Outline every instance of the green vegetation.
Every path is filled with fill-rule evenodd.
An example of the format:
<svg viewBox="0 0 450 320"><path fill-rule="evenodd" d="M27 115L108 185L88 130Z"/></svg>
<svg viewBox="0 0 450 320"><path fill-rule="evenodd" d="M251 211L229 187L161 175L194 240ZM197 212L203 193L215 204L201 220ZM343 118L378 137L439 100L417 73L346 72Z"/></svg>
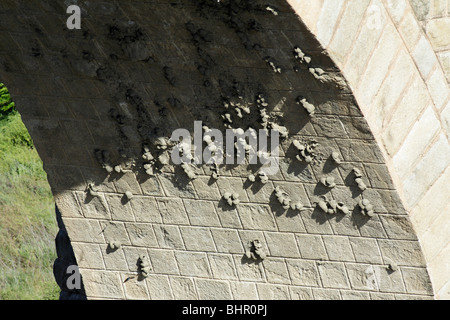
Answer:
<svg viewBox="0 0 450 320"><path fill-rule="evenodd" d="M11 113L15 112L15 105L13 101L12 101L9 93L7 89L3 83L0 83L0 120Z"/></svg>
<svg viewBox="0 0 450 320"><path fill-rule="evenodd" d="M35 149L31 138L12 102L7 89L4 85L0 83L0 299L30 300L57 299L59 295L59 289L53 277L52 266L53 262L56 258L54 239L57 232L57 228L54 211L54 202L41 161Z"/></svg>

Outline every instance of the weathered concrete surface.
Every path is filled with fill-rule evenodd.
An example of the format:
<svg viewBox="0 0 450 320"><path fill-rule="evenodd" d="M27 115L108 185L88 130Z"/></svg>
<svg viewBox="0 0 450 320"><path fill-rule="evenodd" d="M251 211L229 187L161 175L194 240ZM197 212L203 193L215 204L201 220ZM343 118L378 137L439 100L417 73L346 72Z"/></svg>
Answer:
<svg viewBox="0 0 450 320"><path fill-rule="evenodd" d="M432 298L433 292L420 246L410 221L388 173L384 158L342 74L286 1L251 1L77 1L83 9L82 30L66 29L66 4L49 1L2 1L0 8L1 77L10 90L40 154L83 278L84 292L88 298L115 299L375 299ZM218 181L212 177L213 169L209 164L195 167L196 179L190 179L181 167L159 159L154 166L154 175L148 175L149 158L142 155L149 151L156 157L167 152L153 144L161 137L167 138L178 128L193 130L195 120L224 132L226 127L261 129L265 124L260 117L265 108L271 127L284 126L290 133L282 142L280 171L265 183L248 181L248 175L258 173L258 165L220 166ZM298 161L294 140L317 145L311 163ZM302 202L302 210L284 209L276 194L276 186L284 191L292 202ZM321 208L324 195L330 210L334 199L346 206L350 212L325 213ZM223 197L227 192L239 194L240 204L229 206ZM323 176L332 176L336 185L330 188L319 182ZM313 118L299 100L303 96L315 109ZM374 207L364 215L359 205L364 198ZM250 114L232 109L231 104L250 108ZM339 165L331 158L334 151L342 161ZM227 112L231 121L222 118Z"/></svg>

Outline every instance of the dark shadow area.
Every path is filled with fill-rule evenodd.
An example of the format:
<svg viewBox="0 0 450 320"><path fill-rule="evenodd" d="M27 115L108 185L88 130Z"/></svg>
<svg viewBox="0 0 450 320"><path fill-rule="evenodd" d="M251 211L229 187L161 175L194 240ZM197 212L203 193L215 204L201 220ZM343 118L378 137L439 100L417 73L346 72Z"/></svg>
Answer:
<svg viewBox="0 0 450 320"><path fill-rule="evenodd" d="M86 300L86 295L82 278L78 271L78 265L74 254L73 249L58 207L56 205L56 217L59 229L58 233L55 240L56 249L58 258L55 261L53 267L53 272L57 283L61 290L60 296L60 300ZM76 288L77 281L79 281L80 287ZM80 278L76 279L78 273Z"/></svg>
<svg viewBox="0 0 450 320"><path fill-rule="evenodd" d="M11 81L11 91L14 96L41 97L37 99L22 99L18 107L32 136L41 141L51 129L53 145L42 142L37 147L45 163L51 164L45 156L51 148L59 148L67 144L78 151L79 157L67 157L59 165L81 166L88 162L87 158L95 159L95 150L108 151L111 156L109 165L113 167L128 159L135 160L137 173L146 162L141 157L143 146L148 145L154 151L153 140L161 136L168 137L176 128L185 128L192 131L194 120L202 120L204 125L224 131L228 123L235 128L262 128L259 111L255 101L259 94L264 95L268 104L266 108L272 115L269 120L287 128L292 135L303 130L311 120L297 100L302 95L315 104L323 103L340 92L335 86L315 78L308 68L319 66L327 72L335 73L337 69L312 35L289 7L277 0L284 9L281 19L296 32L286 34L291 44L281 37L272 38L272 19L276 26L276 17L266 10L266 3L259 1L198 2L193 0L170 6L170 13L176 25L167 25L164 14L157 14L156 4L144 4L152 18L147 20L137 11L122 12L115 3L98 19L87 19L81 30L69 30L62 25L57 29L49 30L48 26L66 19L65 12L59 12L61 5L47 6L51 16L37 16L33 24L16 26L18 33L12 37L24 46L23 54L2 53L0 69L4 71L5 81ZM72 122L62 130L52 130L52 121L34 121L42 107L51 119L66 118ZM313 59L310 65L299 62L294 55L294 46L299 46ZM55 190L66 189L69 183L76 187L84 182L81 177L73 176L62 185L51 185ZM94 4L80 1L92 18L101 13ZM306 166L292 162L287 171L291 174L301 174ZM64 101L66 112L61 115L49 98ZM186 185L182 172L176 170L174 183L181 188ZM267 61L280 65L281 73L274 72ZM243 106L239 113L235 107L224 108L225 103ZM114 173L109 178L109 183L121 177ZM36 74L36 66L42 67L42 74ZM155 29L161 25L169 26L167 30ZM231 123L222 118L227 113ZM58 44L57 40L64 40L64 45ZM57 174L49 169L48 175ZM226 166L228 171L235 166ZM30 32L21 34L22 29ZM250 107L247 114L244 107Z"/></svg>
<svg viewBox="0 0 450 320"><path fill-rule="evenodd" d="M336 216L333 214L328 214L326 213L318 207L315 207L312 212L311 214L311 218L316 221L316 223L320 224L324 224L325 222L334 218Z"/></svg>

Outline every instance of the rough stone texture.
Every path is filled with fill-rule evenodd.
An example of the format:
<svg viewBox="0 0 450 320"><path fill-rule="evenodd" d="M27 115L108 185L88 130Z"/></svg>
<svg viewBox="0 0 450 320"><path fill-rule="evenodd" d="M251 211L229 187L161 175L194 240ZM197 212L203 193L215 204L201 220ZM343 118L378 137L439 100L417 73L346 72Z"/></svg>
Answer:
<svg viewBox="0 0 450 320"><path fill-rule="evenodd" d="M267 2L217 1L78 1L83 10L82 30L66 30L66 8L58 1L4 1L0 6L5 11L0 20L0 43L9 45L0 49L2 80L7 84L41 155L58 206L79 263L87 298L123 299L368 299L397 297L412 298L432 297L432 291L421 250L407 215L390 180L384 158L342 74L286 1L270 1L278 14L266 10ZM271 122L287 128L290 137L282 141L279 173L270 177L265 187L258 180L249 186L248 175L258 171L259 165L221 165L219 180L211 179L211 166L199 165L194 169L198 177L192 182L180 166L162 163L153 176L146 175L142 156L148 146L154 156L162 153L152 144L160 137L168 138L175 129L184 128L192 132L195 120L224 132L224 101L249 105L251 113L241 118L230 108L233 128L262 128L257 102L259 93L266 98ZM309 164L296 160L292 139L318 142L316 160ZM357 59L358 50L369 52L383 36L381 31L365 29L357 37L370 40L370 46L353 48L356 65L365 65L370 59ZM317 205L322 196L344 202L350 213L327 214ZM272 190L276 185L305 206L301 210L283 209ZM267 256L261 261L248 258L245 251L253 240L259 240ZM362 215L358 202L366 198L374 204L375 214L372 218ZM358 190L352 171L353 167L361 168L368 189ZM302 95L316 107L313 120L296 101ZM321 175L334 174L338 186L330 189L320 183ZM312 58L310 65L300 62L293 53L296 45ZM226 192L239 193L240 204L229 206L222 197ZM142 277L138 260L141 255L150 257L147 277ZM321 18L320 34L334 43L327 30L338 15L333 21ZM344 162L339 166L330 158L333 151L339 152ZM121 248L113 252L106 248L110 241L120 242ZM399 266L400 271L387 272L387 259ZM121 165L125 172L107 171L106 167ZM350 68L349 78L361 78L356 68ZM310 72L310 67L323 69L323 76ZM94 184L95 197L88 190L88 183ZM343 1L337 1L336 7L341 9Z"/></svg>

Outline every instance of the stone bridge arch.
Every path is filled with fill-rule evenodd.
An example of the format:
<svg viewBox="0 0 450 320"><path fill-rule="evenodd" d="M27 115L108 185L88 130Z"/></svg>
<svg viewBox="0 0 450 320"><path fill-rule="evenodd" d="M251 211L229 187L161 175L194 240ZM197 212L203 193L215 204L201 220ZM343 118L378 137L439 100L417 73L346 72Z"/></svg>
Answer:
<svg viewBox="0 0 450 320"><path fill-rule="evenodd" d="M443 2L390 0L374 1L317 1L312 4L302 0L289 2L335 61L352 88L356 99L386 159L391 176L412 221L421 243L437 298L448 298L449 290L448 273L449 269L448 196L450 188L446 183L448 178L450 158L449 135L450 118L449 88L442 65L445 61L434 52L439 48L429 40L430 35L434 43L443 43L449 33L424 32L418 19L423 20L432 6L442 6Z"/></svg>
<svg viewBox="0 0 450 320"><path fill-rule="evenodd" d="M442 71L437 64L430 66L420 64L431 59L423 48L410 50L405 37L385 3L358 1L359 5L335 1L317 1L313 7L300 1L160 1L156 2L114 1L77 1L82 10L82 29L67 30L66 3L51 1L3 1L0 5L1 77L8 87L41 156L55 198L60 229L55 275L66 297L124 299L388 299L446 297L448 293L445 276L448 258L448 235L437 227L449 225L443 212L448 207L446 177L448 173L448 131L445 116L448 93L447 83L439 81ZM195 120L224 132L228 128L272 128L289 133L281 139L279 172L267 178L259 175L260 165L238 165L182 167L168 161L166 141L174 129L183 128L192 132ZM65 287L67 266L76 262L80 268L84 288L72 291ZM371 24L380 34L362 30L377 4L381 15ZM240 203L227 204L228 193L237 194ZM363 208L368 199L375 212ZM411 13L408 5L402 14Z"/></svg>

